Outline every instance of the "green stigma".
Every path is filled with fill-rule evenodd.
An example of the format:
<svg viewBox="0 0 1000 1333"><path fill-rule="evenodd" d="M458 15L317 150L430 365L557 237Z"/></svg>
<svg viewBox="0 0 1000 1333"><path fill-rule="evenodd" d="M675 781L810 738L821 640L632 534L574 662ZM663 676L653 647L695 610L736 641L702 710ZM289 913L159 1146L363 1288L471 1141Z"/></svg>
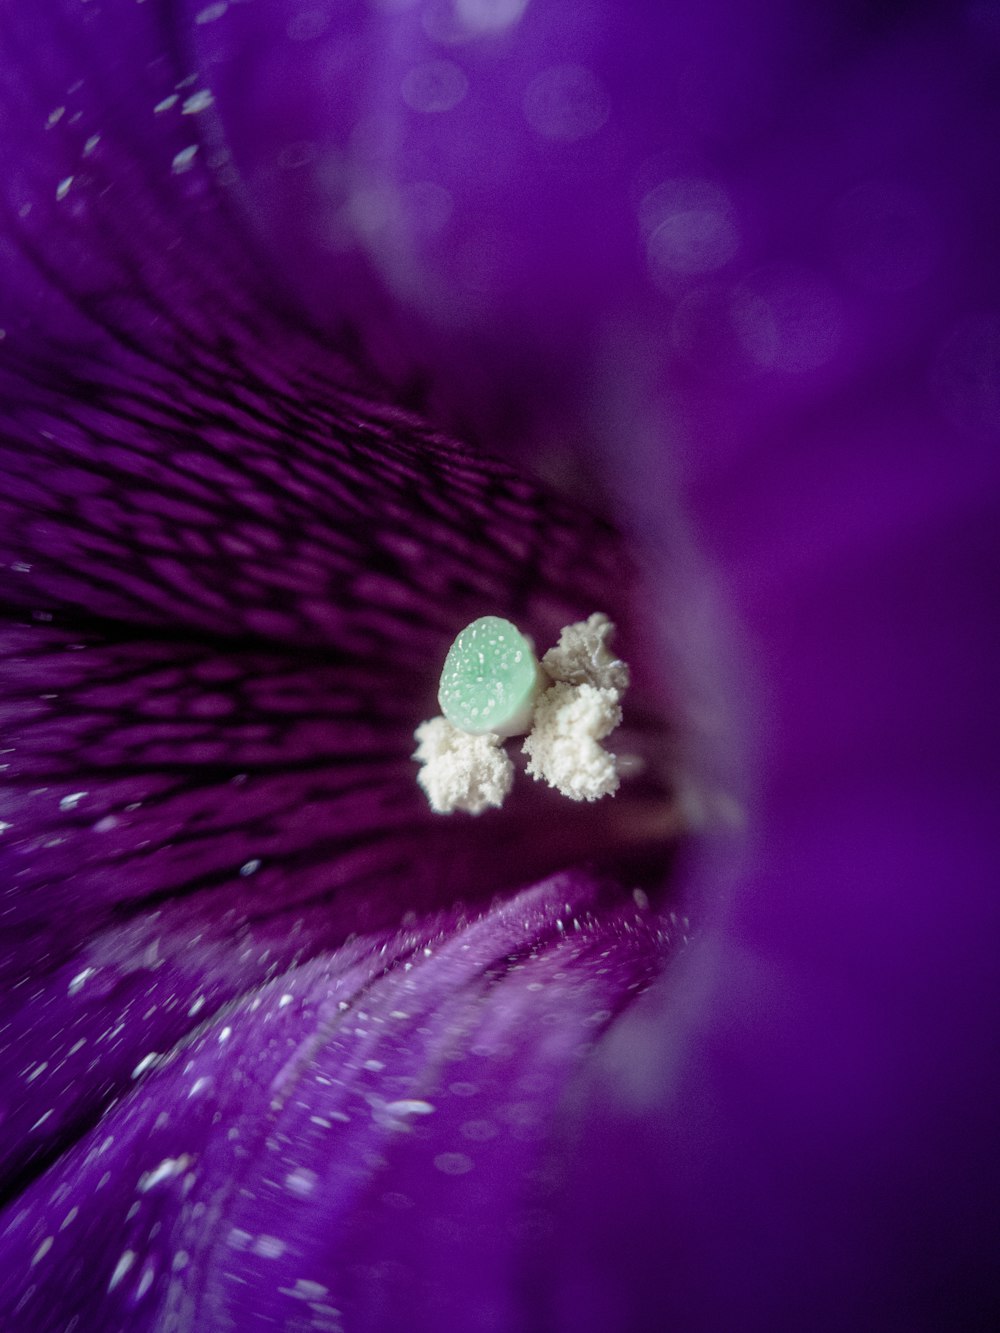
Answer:
<svg viewBox="0 0 1000 1333"><path fill-rule="evenodd" d="M459 634L448 652L443 668L438 698L444 717L456 728L471 734L493 733L505 737L521 734L530 729L534 706L541 684L541 673L530 641L510 621L494 616L485 616L474 621Z"/></svg>

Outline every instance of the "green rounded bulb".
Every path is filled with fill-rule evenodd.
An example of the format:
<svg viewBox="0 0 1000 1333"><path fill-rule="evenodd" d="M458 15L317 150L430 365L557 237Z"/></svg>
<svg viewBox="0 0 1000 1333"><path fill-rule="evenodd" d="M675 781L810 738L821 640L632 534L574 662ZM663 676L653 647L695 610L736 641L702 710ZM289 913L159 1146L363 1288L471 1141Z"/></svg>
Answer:
<svg viewBox="0 0 1000 1333"><path fill-rule="evenodd" d="M530 641L510 621L494 616L485 616L474 621L459 634L448 652L443 668L438 698L444 717L457 728L471 734L494 733L504 738L529 731L534 706L541 684L541 673Z"/></svg>

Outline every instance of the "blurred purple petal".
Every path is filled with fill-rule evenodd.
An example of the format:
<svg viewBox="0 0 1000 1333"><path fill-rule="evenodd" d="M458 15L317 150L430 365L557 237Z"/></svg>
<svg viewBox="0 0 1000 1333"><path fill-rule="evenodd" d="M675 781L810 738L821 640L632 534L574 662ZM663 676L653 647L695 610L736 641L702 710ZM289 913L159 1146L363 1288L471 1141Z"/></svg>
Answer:
<svg viewBox="0 0 1000 1333"><path fill-rule="evenodd" d="M993 1328L999 1315L996 1127L1000 1121L997 854L998 762L996 591L1000 584L1000 461L997 197L982 184L995 173L997 43L976 25L986 6L921 11L860 43L856 57L821 78L770 140L771 171L760 176L758 201L787 252L814 265L746 274L734 316L732 289L718 283L684 299L672 379L660 410L677 424L677 453L709 559L725 570L725 594L746 637L746 667L730 671L754 758L753 837L742 864L728 871L732 890L678 968L618 1026L590 1066L571 1130L556 1243L561 1255L545 1319L562 1328ZM676 474L657 443L638 456L623 496L638 530L656 531L649 497ZM719 882L713 866L697 879L708 903Z"/></svg>

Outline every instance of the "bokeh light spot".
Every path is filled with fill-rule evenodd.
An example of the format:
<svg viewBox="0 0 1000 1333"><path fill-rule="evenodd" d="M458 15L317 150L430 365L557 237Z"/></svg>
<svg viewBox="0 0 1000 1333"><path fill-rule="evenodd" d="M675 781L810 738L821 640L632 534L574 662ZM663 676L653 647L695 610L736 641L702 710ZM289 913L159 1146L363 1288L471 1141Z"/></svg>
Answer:
<svg viewBox="0 0 1000 1333"><path fill-rule="evenodd" d="M446 112L457 106L464 99L469 86L467 77L461 68L453 62L444 60L435 60L417 66L409 71L402 82L401 91L404 100L409 107L417 112L434 114Z"/></svg>
<svg viewBox="0 0 1000 1333"><path fill-rule="evenodd" d="M659 286L669 286L674 275L696 275L715 271L730 261L739 249L740 237L731 203L725 192L709 181L697 179L679 179L662 182L644 197L639 208L640 225L647 237L646 246L647 262L652 280Z"/></svg>
<svg viewBox="0 0 1000 1333"><path fill-rule="evenodd" d="M567 64L549 67L531 80L524 95L523 108L528 123L541 137L555 142L572 143L591 137L601 129L610 115L610 100L604 88L591 71L582 66Z"/></svg>
<svg viewBox="0 0 1000 1333"><path fill-rule="evenodd" d="M740 345L753 363L765 370L798 373L813 370L826 363L834 356L841 342L843 327L842 305L830 284L819 275L804 269L783 267L759 271L738 288L734 298L732 316Z"/></svg>

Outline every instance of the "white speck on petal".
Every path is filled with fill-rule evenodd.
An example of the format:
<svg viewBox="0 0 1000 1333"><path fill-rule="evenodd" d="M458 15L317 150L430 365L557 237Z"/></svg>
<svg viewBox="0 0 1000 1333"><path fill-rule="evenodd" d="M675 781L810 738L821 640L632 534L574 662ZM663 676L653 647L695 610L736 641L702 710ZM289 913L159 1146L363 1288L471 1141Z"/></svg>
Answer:
<svg viewBox="0 0 1000 1333"><path fill-rule="evenodd" d="M194 144L187 147L176 154L172 163L172 169L175 174L182 174L187 171L192 167L194 159L198 151L199 145Z"/></svg>
<svg viewBox="0 0 1000 1333"><path fill-rule="evenodd" d="M198 114L212 106L214 102L214 98L210 90L206 88L198 91L187 98L182 105L181 114L186 115Z"/></svg>
<svg viewBox="0 0 1000 1333"><path fill-rule="evenodd" d="M434 1105L421 1099L401 1099L385 1105L384 1112L388 1115L395 1117L404 1117L412 1115L422 1116L432 1114L436 1109Z"/></svg>
<svg viewBox="0 0 1000 1333"><path fill-rule="evenodd" d="M296 1294L299 1298L309 1301L318 1301L328 1294L328 1287L316 1281L301 1278L296 1280L295 1289Z"/></svg>
<svg viewBox="0 0 1000 1333"><path fill-rule="evenodd" d="M39 1263L48 1253L51 1249L54 1243L54 1237L50 1235L43 1240L37 1248L32 1258L31 1263L32 1267Z"/></svg>
<svg viewBox="0 0 1000 1333"><path fill-rule="evenodd" d="M300 1197L307 1197L312 1194L318 1182L317 1173L309 1168L299 1167L288 1174L285 1179L285 1187L292 1193Z"/></svg>
<svg viewBox="0 0 1000 1333"><path fill-rule="evenodd" d="M186 1153L176 1158L166 1158L161 1161L156 1168L142 1176L137 1187L140 1192L145 1193L161 1182L180 1174L190 1165L191 1159Z"/></svg>
<svg viewBox="0 0 1000 1333"><path fill-rule="evenodd" d="M455 7L457 16L467 31L474 33L497 33L513 26L519 21L527 6L529 0L456 0Z"/></svg>
<svg viewBox="0 0 1000 1333"><path fill-rule="evenodd" d="M127 1249L120 1257L108 1283L108 1292L113 1291L127 1274L134 1265L136 1258L135 1252Z"/></svg>
<svg viewBox="0 0 1000 1333"><path fill-rule="evenodd" d="M211 4L199 12L195 17L195 24L202 25L208 24L224 16L228 8L227 0L216 0L216 3Z"/></svg>

